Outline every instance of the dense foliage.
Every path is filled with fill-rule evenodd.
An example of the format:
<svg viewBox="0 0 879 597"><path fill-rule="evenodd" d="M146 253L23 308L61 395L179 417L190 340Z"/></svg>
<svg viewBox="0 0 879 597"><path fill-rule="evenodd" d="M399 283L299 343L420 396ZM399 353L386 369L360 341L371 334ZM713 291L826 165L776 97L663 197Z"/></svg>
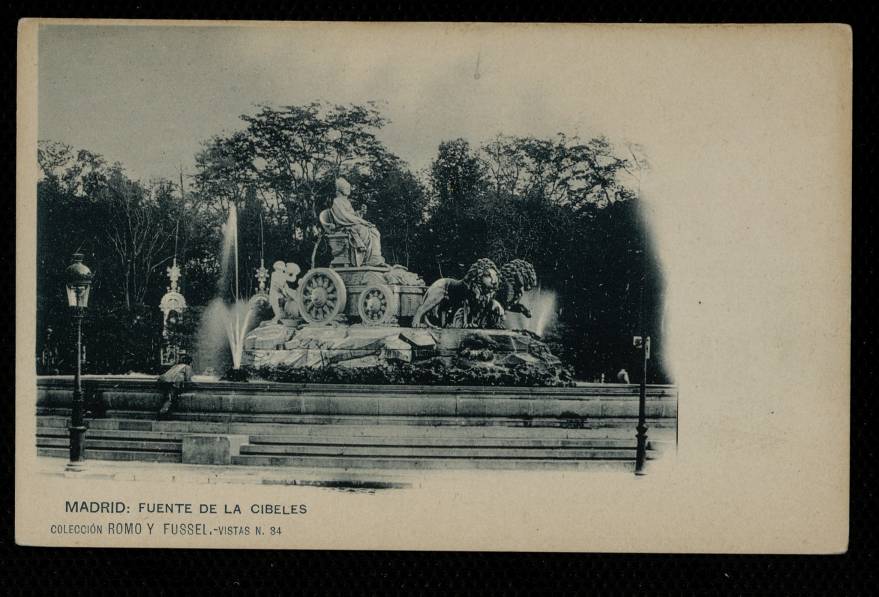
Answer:
<svg viewBox="0 0 879 597"><path fill-rule="evenodd" d="M191 305L204 305L216 295L222 228L231 205L238 209L241 294L248 296L256 290L255 271L261 261L295 261L308 271L318 230L318 214L332 201L334 177L344 175L353 183L352 200L381 231L384 257L421 274L429 283L441 276L460 277L477 257L489 257L500 266L518 257L534 264L542 292L553 291L557 298L544 338L581 378L611 380L623 366L637 379L637 356L631 338L645 331L653 337L653 380L662 382L661 283L639 212L639 180L648 166L638 146L613 147L604 137L585 140L560 134L550 139L498 136L476 146L460 138L442 142L429 169L417 173L379 141L380 130L388 121L375 104L342 106L314 103L302 106L258 106L254 113L243 115L241 129L205 140L193 173L181 173L179 180L132 181L120 164L108 163L103 157L51 141L40 142L38 156L42 177L38 184L38 367L69 372L69 318L64 307L63 273L73 252L79 249L96 275L86 329L87 371L155 370L161 338L161 316L156 306L167 287L166 269L175 257L182 268L181 290ZM318 248L317 266L327 263L326 246ZM45 356L57 355L50 367Z"/></svg>
<svg viewBox="0 0 879 597"><path fill-rule="evenodd" d="M571 386L571 377L563 367L521 365L509 368L472 366L473 363L434 358L429 360L412 363L390 361L367 367L350 368L338 365L314 369L281 365L248 369L251 375L271 381L299 383L323 383L365 385L379 384L398 385L507 386Z"/></svg>

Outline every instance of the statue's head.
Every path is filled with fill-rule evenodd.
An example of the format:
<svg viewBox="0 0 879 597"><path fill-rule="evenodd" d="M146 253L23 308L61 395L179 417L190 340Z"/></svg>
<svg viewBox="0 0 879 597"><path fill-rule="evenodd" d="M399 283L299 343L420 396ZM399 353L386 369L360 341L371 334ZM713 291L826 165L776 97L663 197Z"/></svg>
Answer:
<svg viewBox="0 0 879 597"><path fill-rule="evenodd" d="M300 273L301 269L296 263L292 262L288 262L286 265L286 273L290 276L295 278Z"/></svg>
<svg viewBox="0 0 879 597"><path fill-rule="evenodd" d="M279 260L275 262L274 261L273 267L274 271L280 272L284 272L286 267L286 263L280 260Z"/></svg>
<svg viewBox="0 0 879 597"><path fill-rule="evenodd" d="M491 290L496 290L499 285L499 276L497 270L493 269L489 269L483 274L482 281L483 285L487 288Z"/></svg>
<svg viewBox="0 0 879 597"><path fill-rule="evenodd" d="M481 258L469 268L462 280L480 301L488 301L494 296L498 289L500 280L498 269L494 262L487 258Z"/></svg>
<svg viewBox="0 0 879 597"><path fill-rule="evenodd" d="M335 187L337 192L345 196L349 196L351 192L351 184L345 179L341 177L335 179Z"/></svg>
<svg viewBox="0 0 879 597"><path fill-rule="evenodd" d="M537 276L534 267L528 262L521 259L515 259L503 266L500 271L501 278L503 283L508 286L516 293L526 292L537 286Z"/></svg>

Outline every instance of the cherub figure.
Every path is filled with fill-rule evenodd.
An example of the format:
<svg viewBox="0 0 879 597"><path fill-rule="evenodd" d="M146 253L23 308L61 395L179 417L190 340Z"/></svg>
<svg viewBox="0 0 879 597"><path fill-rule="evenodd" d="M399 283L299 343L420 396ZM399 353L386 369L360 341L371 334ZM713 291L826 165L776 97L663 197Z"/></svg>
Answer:
<svg viewBox="0 0 879 597"><path fill-rule="evenodd" d="M269 299L274 315L273 323L279 323L284 316L293 318L299 315L297 291L288 284L295 282L300 272L299 266L294 263L285 263L279 260L273 264L273 271L270 278Z"/></svg>

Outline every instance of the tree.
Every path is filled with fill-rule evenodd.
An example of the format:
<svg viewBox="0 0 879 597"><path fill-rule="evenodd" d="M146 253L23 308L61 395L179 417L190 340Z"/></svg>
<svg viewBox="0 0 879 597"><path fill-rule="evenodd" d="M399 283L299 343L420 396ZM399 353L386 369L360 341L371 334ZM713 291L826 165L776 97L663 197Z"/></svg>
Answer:
<svg viewBox="0 0 879 597"><path fill-rule="evenodd" d="M429 174L431 201L429 213L430 249L448 268L486 255L500 265L517 257L534 263L542 289L556 292L559 321L554 332L561 348L582 377L609 376L623 366L630 367L632 335L641 333L642 317L649 317L647 325L654 330L654 346L661 346L656 322L662 313L657 300L648 298L646 311L640 305L640 290L645 261L652 272L658 269L645 239L645 228L640 215L640 178L648 166L642 148L628 143L621 154L603 136L586 141L561 134L549 139L498 135L474 151L464 139L442 143ZM654 276L643 292L650 298L658 293L662 282Z"/></svg>
<svg viewBox="0 0 879 597"><path fill-rule="evenodd" d="M74 362L67 336L71 329L64 288L64 270L70 262L71 253L81 250L95 275L88 316L103 322L98 326L87 326L88 349L85 367L99 366L101 371L124 371L133 366L148 371L156 356L150 348L157 345L161 328L149 314L155 310L162 289L157 282L156 270L171 257L172 224L181 207L169 181L155 180L145 185L128 177L120 164L109 165L103 157L87 150L76 151L64 144L44 141L39 144L37 160L43 175L37 184L37 298L38 354L56 356L41 363L48 370L70 370ZM128 342L119 342L120 334L128 334ZM142 308L143 302L154 306Z"/></svg>
<svg viewBox="0 0 879 597"><path fill-rule="evenodd" d="M439 145L437 157L431 164L429 172L429 184L431 195L428 211L429 239L428 243L432 254L433 267L428 268L443 276L443 267L448 271L446 275L457 274L483 255L486 236L482 215L485 211L480 208L486 189L486 180L482 162L464 138L444 142Z"/></svg>
<svg viewBox="0 0 879 597"><path fill-rule="evenodd" d="M58 192L76 196L89 196L106 183L108 166L103 157L87 150L81 149L74 154L72 147L63 143L46 140L38 141L37 159L39 167L44 177L42 181L45 185L52 187Z"/></svg>
<svg viewBox="0 0 879 597"><path fill-rule="evenodd" d="M490 185L498 195L529 197L540 197L550 202L570 206L575 210L589 204L603 206L628 197L628 189L618 180L618 173L630 164L627 159L616 156L610 142L605 137L596 137L584 143L577 136L569 137L560 133L553 139L540 139L529 137L511 137L500 135L482 146L480 155L490 179Z"/></svg>
<svg viewBox="0 0 879 597"><path fill-rule="evenodd" d="M285 106L277 108L262 104L256 114L241 115L246 128L226 136L216 137L207 142L197 158L196 191L203 201L220 202L220 211L226 211L231 202L240 208L249 193L255 193L261 204L265 230L281 225L284 229L286 257L298 255L301 260L308 258L318 232L318 214L333 196L333 179L338 176L379 176L400 166L400 160L386 149L375 133L388 122L373 103L362 105L331 105L319 101L300 106Z"/></svg>
<svg viewBox="0 0 879 597"><path fill-rule="evenodd" d="M157 269L173 257L172 248L177 221L191 219L183 216L184 206L171 182L166 180L152 180L146 184L129 179L120 163L109 165L103 157L87 150L74 151L67 145L43 140L38 147L38 161L44 177L38 183L38 253L43 267L52 274L51 279L42 279L43 284L56 284L73 251L84 250L88 253L93 269L101 274L95 285L107 283L106 292L95 292L105 300L120 293L122 304L127 308L143 303L148 292L155 287L153 279Z"/></svg>
<svg viewBox="0 0 879 597"><path fill-rule="evenodd" d="M102 188L107 216L107 226L105 234L123 272L122 281L125 306L129 308L134 304L142 304L153 274L160 265L170 261L171 256L166 250L173 239L174 230L166 212L161 209L160 204L169 202L172 187L168 181L153 181L146 187L128 179L120 169L112 168L108 177L106 186Z"/></svg>
<svg viewBox="0 0 879 597"><path fill-rule="evenodd" d="M253 144L256 159L259 163L258 173L263 188L273 194L286 211L293 226L306 236L315 236L320 201L326 198L328 180L333 179L346 171L370 170L383 163L396 160L376 138L375 132L387 123L372 103L367 105L332 106L318 102L301 106L287 106L278 109L263 105L255 116L243 115L241 119L248 123L247 133Z"/></svg>
<svg viewBox="0 0 879 597"><path fill-rule="evenodd" d="M216 136L205 143L203 149L195 155L196 171L194 180L198 197L220 217L224 217L231 205L239 206L245 198L247 192L258 184L258 172L254 162L256 158L253 140L246 132L240 131L227 136Z"/></svg>
<svg viewBox="0 0 879 597"><path fill-rule="evenodd" d="M419 246L428 198L424 188L420 181L409 171L397 164L393 164L385 167L375 168L368 173L353 173L350 177L354 187L351 200L366 207L366 217L378 227L382 236L382 250L387 262L401 264L409 268L421 250Z"/></svg>

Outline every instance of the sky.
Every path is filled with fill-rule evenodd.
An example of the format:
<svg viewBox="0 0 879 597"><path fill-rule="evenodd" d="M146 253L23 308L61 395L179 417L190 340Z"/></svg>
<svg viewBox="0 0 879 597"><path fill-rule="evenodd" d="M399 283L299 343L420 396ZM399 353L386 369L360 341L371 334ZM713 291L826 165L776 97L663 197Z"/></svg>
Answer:
<svg viewBox="0 0 879 597"><path fill-rule="evenodd" d="M325 100L334 103L377 101L391 122L378 136L415 170L429 165L441 141L461 137L477 145L499 133L544 136L562 132L581 135L606 134L619 143L630 138L628 111L639 111L638 100L613 92L620 68L629 68L607 52L606 35L588 36L572 27L547 36L534 26L509 30L471 25L411 25L407 28L390 25L340 25L331 30L313 23L288 27L42 26L39 45L39 137L90 149L124 165L134 178L176 177L180 166L189 172L201 143L214 135L242 128L241 113L254 113L256 104L289 105ZM637 54L629 56L633 66L637 66ZM599 44L591 49L590 36Z"/></svg>

